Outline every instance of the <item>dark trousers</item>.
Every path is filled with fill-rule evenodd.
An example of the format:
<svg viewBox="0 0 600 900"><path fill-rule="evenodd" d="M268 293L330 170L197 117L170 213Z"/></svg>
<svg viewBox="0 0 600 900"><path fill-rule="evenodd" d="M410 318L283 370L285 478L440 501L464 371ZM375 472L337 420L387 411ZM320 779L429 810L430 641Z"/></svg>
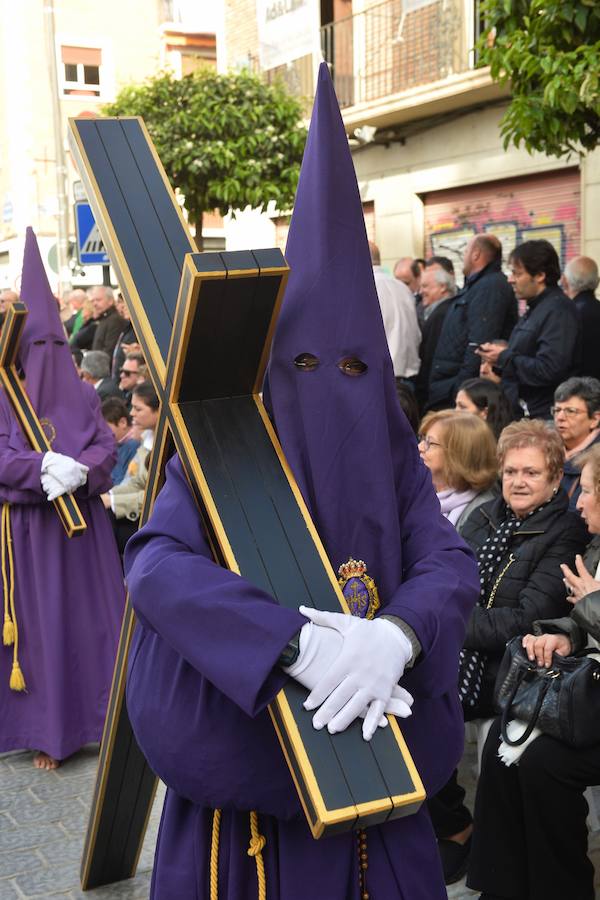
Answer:
<svg viewBox="0 0 600 900"><path fill-rule="evenodd" d="M600 745L585 749L575 749L544 735L532 742L520 758L518 765L506 767L497 756L500 729L498 720L492 727L485 744L475 806L473 839L467 881L469 887L503 898L517 900L594 900L593 867L587 855L588 832L586 822L588 808L583 792L587 786L600 784Z"/></svg>
<svg viewBox="0 0 600 900"><path fill-rule="evenodd" d="M458 773L456 769L448 782L437 794L428 798L427 802L436 837L440 839L447 839L461 832L473 821L468 808L464 805L465 791L458 782Z"/></svg>

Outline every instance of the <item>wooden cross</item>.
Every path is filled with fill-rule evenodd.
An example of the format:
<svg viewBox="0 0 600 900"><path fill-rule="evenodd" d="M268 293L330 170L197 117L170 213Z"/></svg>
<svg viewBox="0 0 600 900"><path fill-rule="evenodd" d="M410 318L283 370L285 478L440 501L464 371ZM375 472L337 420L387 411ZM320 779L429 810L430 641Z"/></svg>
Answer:
<svg viewBox="0 0 600 900"><path fill-rule="evenodd" d="M162 405L142 518L147 516L156 493L169 430L193 490L216 559L295 610L302 603L333 611L348 610L336 579L265 410L259 393L289 268L278 249L197 254L182 214L141 119L70 120L71 147L148 363ZM312 715L301 707L307 691L291 679L268 708L314 837L378 823L417 810L425 794L395 719L367 744L357 723L335 736L312 727ZM82 868L84 889L134 875L156 782L134 740L124 704L125 667L134 618L128 604L118 654Z"/></svg>
<svg viewBox="0 0 600 900"><path fill-rule="evenodd" d="M8 307L0 338L0 380L18 422L32 450L41 454L52 450L51 444L31 403L17 371L16 364L21 337L28 313L24 302L18 301ZM69 493L60 496L52 502L68 537L80 535L86 530L86 524L74 496Z"/></svg>

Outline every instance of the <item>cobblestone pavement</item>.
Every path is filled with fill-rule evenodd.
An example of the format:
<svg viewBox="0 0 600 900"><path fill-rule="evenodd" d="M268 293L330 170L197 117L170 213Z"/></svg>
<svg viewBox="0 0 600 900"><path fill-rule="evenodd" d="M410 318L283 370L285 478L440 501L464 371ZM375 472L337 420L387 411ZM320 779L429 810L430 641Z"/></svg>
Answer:
<svg viewBox="0 0 600 900"><path fill-rule="evenodd" d="M136 875L134 879L83 893L79 886L79 868L97 762L97 748L90 746L81 751L56 771L44 772L32 768L32 753L0 754L0 900L23 900L49 898L61 898L65 900L148 900L153 855L164 791L162 785L158 792ZM467 787L467 799L472 808L475 783L475 753L473 745L468 745L461 767L461 783ZM590 853L596 867L597 881L596 897L600 899L600 828L591 833ZM464 881L448 888L448 900L473 900L478 894L466 889ZM327 900L314 897L306 900Z"/></svg>
<svg viewBox="0 0 600 900"><path fill-rule="evenodd" d="M158 791L135 879L85 892L79 888L79 870L97 764L97 747L89 745L56 770L49 772L33 769L31 753L7 754L0 756L0 900L59 898L68 900L148 900L153 855L164 789Z"/></svg>

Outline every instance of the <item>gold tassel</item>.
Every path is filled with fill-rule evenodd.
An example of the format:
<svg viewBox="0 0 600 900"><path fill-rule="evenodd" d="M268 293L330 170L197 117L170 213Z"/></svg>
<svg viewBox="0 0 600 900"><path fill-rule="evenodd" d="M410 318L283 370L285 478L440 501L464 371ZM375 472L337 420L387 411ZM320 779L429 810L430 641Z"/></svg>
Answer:
<svg viewBox="0 0 600 900"><path fill-rule="evenodd" d="M213 813L213 818L211 842L210 863L210 900L218 900L218 869L219 843L221 816L221 810L215 809Z"/></svg>
<svg viewBox="0 0 600 900"><path fill-rule="evenodd" d="M12 668L9 685L11 690L21 692L26 690L26 684L18 661L15 661Z"/></svg>
<svg viewBox="0 0 600 900"><path fill-rule="evenodd" d="M12 646L14 643L15 633L14 629L14 625L12 621L9 616L5 615L3 629L3 644L6 646Z"/></svg>
<svg viewBox="0 0 600 900"><path fill-rule="evenodd" d="M251 835L250 844L247 852L249 856L254 857L256 865L258 886L258 896L259 900L266 900L266 879L262 851L266 844L266 838L260 834L258 826L258 814L254 811L250 811L250 825Z"/></svg>

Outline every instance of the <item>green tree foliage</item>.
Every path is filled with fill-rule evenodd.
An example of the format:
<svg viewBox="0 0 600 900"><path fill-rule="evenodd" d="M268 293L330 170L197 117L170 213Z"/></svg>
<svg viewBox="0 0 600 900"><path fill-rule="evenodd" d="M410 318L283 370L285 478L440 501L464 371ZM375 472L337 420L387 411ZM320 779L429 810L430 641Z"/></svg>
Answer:
<svg viewBox="0 0 600 900"><path fill-rule="evenodd" d="M268 85L257 77L245 72L223 75L208 69L177 79L171 72L161 72L143 83L124 87L113 102L104 106L103 113L109 116L142 116L171 182L183 195L190 222L196 227L196 242L201 249L202 213L218 208L224 213L230 208L258 207L272 200L282 209L289 208L293 202L306 135L302 120L302 105L279 85Z"/></svg>
<svg viewBox="0 0 600 900"><path fill-rule="evenodd" d="M492 78L511 85L512 101L502 121L501 129L505 148L512 142L516 146L523 144L530 153L535 150L556 156L593 149L600 142L600 3L596 0L483 0L480 8L486 29L478 44L481 62L490 65Z"/></svg>

